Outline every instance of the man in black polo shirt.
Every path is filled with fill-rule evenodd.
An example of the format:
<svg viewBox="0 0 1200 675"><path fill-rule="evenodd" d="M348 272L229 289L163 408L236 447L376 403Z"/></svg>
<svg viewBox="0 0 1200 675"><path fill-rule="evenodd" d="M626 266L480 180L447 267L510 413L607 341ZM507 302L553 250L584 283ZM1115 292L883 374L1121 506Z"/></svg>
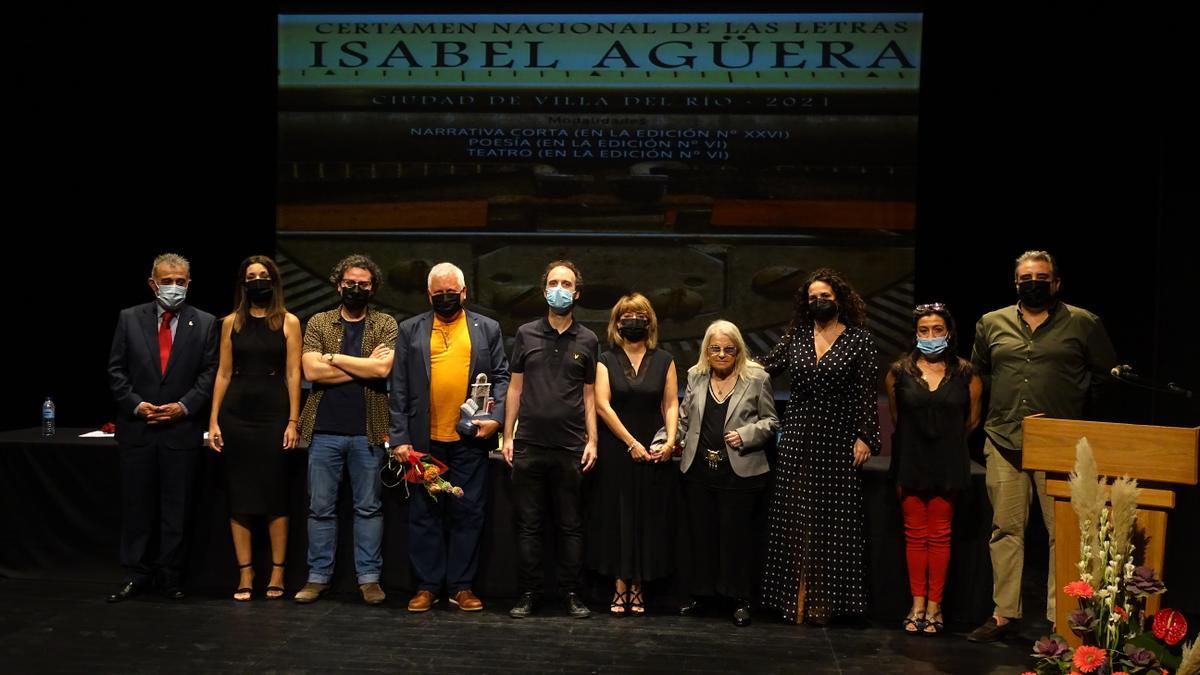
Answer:
<svg viewBox="0 0 1200 675"><path fill-rule="evenodd" d="M576 593L583 555L581 504L582 473L589 471L596 461L596 420L594 386L599 341L593 332L573 321L572 311L582 279L574 264L566 260L549 263L542 279L549 310L548 316L521 326L515 336L505 418L503 455L513 470L512 487L516 516L520 598L509 614L516 619L531 615L544 585L541 559L545 494L549 491L558 525L558 584L566 599L567 613L573 618L588 618L590 611Z"/></svg>

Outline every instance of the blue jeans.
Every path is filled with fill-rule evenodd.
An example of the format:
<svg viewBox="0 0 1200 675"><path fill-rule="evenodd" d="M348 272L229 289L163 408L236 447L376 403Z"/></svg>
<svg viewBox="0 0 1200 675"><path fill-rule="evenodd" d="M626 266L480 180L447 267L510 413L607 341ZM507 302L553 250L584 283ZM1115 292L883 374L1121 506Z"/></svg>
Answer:
<svg viewBox="0 0 1200 675"><path fill-rule="evenodd" d="M329 583L333 572L337 541L337 507L339 488L344 466L348 466L354 507L355 568L359 584L378 583L382 567L382 547L384 527L381 484L378 472L386 458L383 445L369 445L366 436L349 436L315 433L309 447L308 464L308 582Z"/></svg>

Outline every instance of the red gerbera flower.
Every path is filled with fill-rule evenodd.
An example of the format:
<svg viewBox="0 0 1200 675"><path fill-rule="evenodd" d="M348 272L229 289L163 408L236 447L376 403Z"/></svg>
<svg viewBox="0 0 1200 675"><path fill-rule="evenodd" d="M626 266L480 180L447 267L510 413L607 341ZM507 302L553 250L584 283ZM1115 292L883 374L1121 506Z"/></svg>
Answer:
<svg viewBox="0 0 1200 675"><path fill-rule="evenodd" d="M1124 620L1127 621L1129 620L1129 616L1126 610L1121 606L1117 605L1113 607L1113 611Z"/></svg>
<svg viewBox="0 0 1200 675"><path fill-rule="evenodd" d="M1094 595L1094 590L1090 583L1082 580L1077 580L1066 585L1063 590L1068 595L1077 598L1090 598Z"/></svg>
<svg viewBox="0 0 1200 675"><path fill-rule="evenodd" d="M1073 663L1081 672L1088 673L1092 672L1105 663L1107 657L1107 653L1103 648L1085 645L1076 648L1073 658Z"/></svg>
<svg viewBox="0 0 1200 675"><path fill-rule="evenodd" d="M1187 634L1187 625L1185 617L1178 611L1171 609L1163 609L1155 614L1152 628L1154 636L1171 646L1178 644Z"/></svg>

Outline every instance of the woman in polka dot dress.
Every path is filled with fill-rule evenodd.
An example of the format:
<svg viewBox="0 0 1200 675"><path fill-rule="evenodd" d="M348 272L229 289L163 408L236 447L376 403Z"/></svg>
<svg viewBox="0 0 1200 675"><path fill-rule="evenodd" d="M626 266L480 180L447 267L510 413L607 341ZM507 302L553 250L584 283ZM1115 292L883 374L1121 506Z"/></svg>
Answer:
<svg viewBox="0 0 1200 675"><path fill-rule="evenodd" d="M772 500L768 512L768 547L762 587L762 605L779 610L786 621L823 624L836 617L852 617L865 613L866 605L861 465L881 448L877 401L878 357L866 324L865 302L836 270L825 268L814 271L797 291L792 325L762 364L772 375L787 371L791 376L790 400L783 417Z"/></svg>

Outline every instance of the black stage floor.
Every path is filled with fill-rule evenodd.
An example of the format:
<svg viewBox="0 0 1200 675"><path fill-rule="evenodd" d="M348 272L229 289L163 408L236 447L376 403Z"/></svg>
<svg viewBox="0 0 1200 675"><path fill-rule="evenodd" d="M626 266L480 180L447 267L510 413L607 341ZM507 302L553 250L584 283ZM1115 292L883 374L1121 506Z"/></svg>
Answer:
<svg viewBox="0 0 1200 675"><path fill-rule="evenodd" d="M410 614L403 609L408 597L391 596L383 607L368 607L355 595L334 595L308 606L256 597L250 604L214 597L192 597L176 602L151 593L117 605L107 605L103 597L117 587L89 582L0 580L0 673L356 672L453 673L537 672L658 673L1019 673L1033 665L1028 655L1033 641L1047 629L1045 623L1024 626L1022 640L1004 644L969 644L961 631L934 638L908 637L892 626L792 626L759 612L750 628L735 628L726 617L690 618L659 614L638 618L609 618L595 605L590 620L568 620L557 603L545 605L533 619L511 620L507 615L511 600L485 598L485 611L467 615L441 602L427 614ZM965 631L969 626L951 625L950 630Z"/></svg>

